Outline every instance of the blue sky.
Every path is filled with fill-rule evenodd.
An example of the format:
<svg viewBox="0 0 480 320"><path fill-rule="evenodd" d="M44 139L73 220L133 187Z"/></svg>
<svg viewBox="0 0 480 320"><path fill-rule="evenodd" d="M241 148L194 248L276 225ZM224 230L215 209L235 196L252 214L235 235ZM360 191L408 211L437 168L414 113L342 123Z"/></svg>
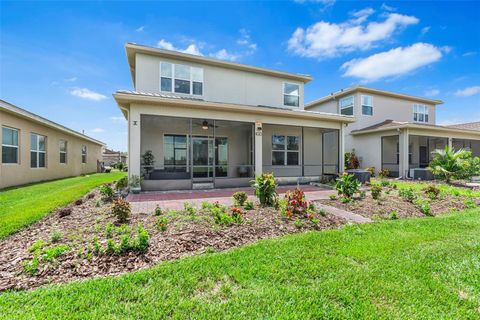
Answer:
<svg viewBox="0 0 480 320"><path fill-rule="evenodd" d="M272 2L41 2L0 2L0 98L79 131L106 142L111 148L126 150L127 127L111 95L115 90L132 88L124 47L126 42L179 50L265 67L312 75L315 79L306 86L306 102L342 88L357 84L444 100L445 104L438 107L437 123L446 124L480 120L480 3L463 1L373 2L314 0Z"/></svg>

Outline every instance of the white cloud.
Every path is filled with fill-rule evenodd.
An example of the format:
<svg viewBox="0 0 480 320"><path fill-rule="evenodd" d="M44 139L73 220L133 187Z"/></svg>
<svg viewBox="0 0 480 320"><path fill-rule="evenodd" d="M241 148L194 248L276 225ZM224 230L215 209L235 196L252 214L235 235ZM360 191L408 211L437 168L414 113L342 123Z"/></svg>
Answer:
<svg viewBox="0 0 480 320"><path fill-rule="evenodd" d="M239 56L239 55L231 53L229 53L226 49L222 49L214 53L210 54L210 56L215 58L218 59L225 60L234 61L238 60Z"/></svg>
<svg viewBox="0 0 480 320"><path fill-rule="evenodd" d="M256 51L257 47L257 44L253 42L252 41L249 32L245 29L243 28L239 30L241 36L240 37L237 41L237 45L238 44L247 48L247 52L244 54L248 54L248 55L252 54Z"/></svg>
<svg viewBox="0 0 480 320"><path fill-rule="evenodd" d="M72 77L64 80L67 82L75 82L77 79L77 77Z"/></svg>
<svg viewBox="0 0 480 320"><path fill-rule="evenodd" d="M121 123L126 122L125 117L122 115L118 116L114 116L110 117L111 120L116 123Z"/></svg>
<svg viewBox="0 0 480 320"><path fill-rule="evenodd" d="M350 60L342 65L341 69L345 70L343 77L347 76L359 78L366 82L375 81L384 78L391 78L409 73L421 67L435 62L441 59L442 54L440 49L430 44L424 43L417 43L408 47L400 47L372 55L366 58Z"/></svg>
<svg viewBox="0 0 480 320"><path fill-rule="evenodd" d="M461 97L467 97L475 95L479 93L480 93L480 86L471 86L473 87L469 87L462 89L460 89L455 92L455 95Z"/></svg>
<svg viewBox="0 0 480 320"><path fill-rule="evenodd" d="M469 51L471 52L467 52L461 55L464 57L472 56L477 54L477 52L473 51Z"/></svg>
<svg viewBox="0 0 480 320"><path fill-rule="evenodd" d="M71 95L79 97L85 99L97 101L103 100L107 98L105 95L92 91L86 88L75 88L70 91Z"/></svg>
<svg viewBox="0 0 480 320"><path fill-rule="evenodd" d="M445 53L447 53L447 54L451 52L453 48L450 46L443 46L439 48L441 49L440 50Z"/></svg>
<svg viewBox="0 0 480 320"><path fill-rule="evenodd" d="M197 45L193 43L189 45L184 49L176 48L172 43L167 41L163 39L161 39L161 40L157 42L157 47L162 49L175 51L196 55L203 56L203 55L200 51Z"/></svg>
<svg viewBox="0 0 480 320"><path fill-rule="evenodd" d="M421 34L424 35L428 32L430 32L428 31L432 28L429 26L427 26L421 29Z"/></svg>
<svg viewBox="0 0 480 320"><path fill-rule="evenodd" d="M365 8L365 9L354 11L350 13L355 19L351 20L351 22L356 24L360 24L366 21L370 15L372 15L375 11L374 9L370 8Z"/></svg>
<svg viewBox="0 0 480 320"><path fill-rule="evenodd" d="M398 10L394 7L388 5L384 3L382 3L381 8L382 10L387 11L395 11Z"/></svg>
<svg viewBox="0 0 480 320"><path fill-rule="evenodd" d="M365 25L355 23L357 19L338 24L321 21L314 24L305 29L298 27L288 41L288 49L292 52L300 56L307 57L321 58L338 56L343 53L361 50L366 50L372 47L381 41L387 40L397 31L402 28L420 22L416 17L403 15L395 13L389 13L384 21L380 22L371 22ZM369 12L363 12L363 17L364 15Z"/></svg>
<svg viewBox="0 0 480 320"><path fill-rule="evenodd" d="M138 32L143 32L145 28L145 26L141 26L134 31Z"/></svg>
<svg viewBox="0 0 480 320"><path fill-rule="evenodd" d="M425 96L429 97L433 97L438 95L440 92L440 90L436 89L431 89L424 92Z"/></svg>
<svg viewBox="0 0 480 320"><path fill-rule="evenodd" d="M105 132L105 129L101 128L95 128L91 130L89 130L93 133L101 133Z"/></svg>

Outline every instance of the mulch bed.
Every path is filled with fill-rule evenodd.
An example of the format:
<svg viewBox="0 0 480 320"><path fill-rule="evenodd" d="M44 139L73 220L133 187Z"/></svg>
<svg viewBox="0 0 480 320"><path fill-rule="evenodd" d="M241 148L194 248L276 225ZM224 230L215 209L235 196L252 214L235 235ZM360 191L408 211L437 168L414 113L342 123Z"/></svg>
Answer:
<svg viewBox="0 0 480 320"><path fill-rule="evenodd" d="M311 230L338 228L347 221L329 214L325 216L318 215L315 223L305 218L300 222L282 216L279 212L271 208L259 208L245 212L242 223L225 226L215 224L211 215L202 209L193 218L186 213L179 213L178 217L169 221L166 232L159 230L156 225L157 217L152 214L133 214L128 223L134 233L138 224L142 224L150 235L148 248L146 252L131 251L120 254L86 254L88 248L92 248L93 239L97 237L102 247L106 248L105 226L110 222L115 222L115 218L110 214L111 203L103 202L97 189L79 205L71 204L72 214L61 217L60 210L47 216L38 222L1 241L0 242L0 291L11 289L28 289L51 283L60 283L100 276L117 275L149 267L161 261L176 259L206 252L226 250L262 239ZM32 276L24 271L24 264L33 260L29 248L40 239L46 243L45 249L67 244L71 248L51 262L40 260L38 272ZM52 244L52 234L56 232L61 234L61 240Z"/></svg>
<svg viewBox="0 0 480 320"><path fill-rule="evenodd" d="M396 211L398 218L425 217L425 215L416 204L409 202L398 195L398 191L391 188L384 188L380 201L373 199L369 191L366 192L366 198L355 198L351 203L342 203L339 199L335 200L320 200L317 202L348 211L353 212L372 219L391 219L391 211ZM466 202L468 198L461 196L455 196L448 194L441 194L437 200L428 200L431 210L431 215L435 216L456 210L458 211L468 209ZM428 199L428 197L420 192L417 194L424 199ZM474 200L477 205L480 205L480 199ZM384 193L387 189L389 193Z"/></svg>

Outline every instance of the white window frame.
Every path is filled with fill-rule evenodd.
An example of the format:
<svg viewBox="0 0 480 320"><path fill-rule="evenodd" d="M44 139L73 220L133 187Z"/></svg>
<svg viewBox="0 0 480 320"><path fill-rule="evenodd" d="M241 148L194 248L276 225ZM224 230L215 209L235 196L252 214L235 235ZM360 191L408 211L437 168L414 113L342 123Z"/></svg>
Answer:
<svg viewBox="0 0 480 320"><path fill-rule="evenodd" d="M87 147L86 145L82 145L81 150L81 162L82 164L86 164L87 162ZM85 161L84 159L85 157Z"/></svg>
<svg viewBox="0 0 480 320"><path fill-rule="evenodd" d="M204 68L187 65L182 64L178 64L171 62L165 61L161 61L159 65L160 79L159 88L161 92L165 92L178 94L185 95L191 95L199 97L203 97L205 88L204 81ZM171 86L169 91L162 90L161 82L161 78L170 78L168 77L162 77L162 63L167 63L171 65ZM190 85L189 86L189 93L179 93L175 92L175 80L189 81ZM175 68L179 65L189 68L189 79L181 78L177 78L175 75ZM201 69L202 77L201 81L194 81L193 76L192 69L194 68ZM193 82L198 82L202 84L202 93L201 95L193 93Z"/></svg>
<svg viewBox="0 0 480 320"><path fill-rule="evenodd" d="M1 127L2 131L2 153L3 151L3 147L7 147L16 148L17 157L16 155L17 162L11 162L3 163L3 160L1 163L4 165L18 165L20 162L19 146L20 142L20 130L18 129L6 126L3 126ZM3 130L4 128L9 130L16 131L17 133L17 145L13 145L5 144L3 142ZM0 159L1 161L1 157Z"/></svg>
<svg viewBox="0 0 480 320"><path fill-rule="evenodd" d="M413 120L414 122L423 123L428 123L429 121L429 108L427 105L421 104L414 104L413 107ZM423 120L420 120L420 116L423 116Z"/></svg>
<svg viewBox="0 0 480 320"><path fill-rule="evenodd" d="M373 96L369 95L361 95L360 99L362 100L360 102L361 106L361 111L362 115L367 116L373 116L373 111L374 113L373 106ZM363 110L363 106L371 108L371 114L365 114ZM364 97L368 97L370 100L370 105L366 104L364 104Z"/></svg>
<svg viewBox="0 0 480 320"><path fill-rule="evenodd" d="M288 82L283 82L282 90L283 94L283 105L287 107L299 108L300 106L300 86L298 83ZM285 93L286 85L296 85L298 88L298 95L290 94ZM297 105L295 106L285 104L285 96L290 96L297 97Z"/></svg>
<svg viewBox="0 0 480 320"><path fill-rule="evenodd" d="M271 162L273 166L288 166L290 167L295 166L299 166L300 164L300 145L301 141L300 140L300 136L293 135L277 134L272 134L272 146ZM274 150L273 147L273 137L276 136L283 136L284 138L284 142L283 149L281 150ZM287 149L288 141L288 137L293 137L297 138L299 142L298 149L299 150L289 150ZM284 163L283 165L279 164L273 165L273 153L275 152L283 152L284 154ZM288 153L290 152L294 152L298 154L298 164L294 165L288 165Z"/></svg>
<svg viewBox="0 0 480 320"><path fill-rule="evenodd" d="M338 103L339 109L339 113L342 114L342 110L350 108L352 108L352 115L356 114L355 113L354 111L355 103L355 96L353 95L349 95L351 96L344 97L340 99ZM350 99L351 97L352 101L351 105L346 106L342 106L342 100Z"/></svg>
<svg viewBox="0 0 480 320"><path fill-rule="evenodd" d="M43 169L47 168L47 152L46 154L47 146L47 136L42 135L34 133L30 133L30 141L32 136L37 136L36 142L36 151L32 149L31 141L30 144L30 157L32 157L32 152L35 152L36 162L36 167L32 167L31 162L30 163L30 168L33 169ZM39 156L41 153L45 154L45 158L44 165L42 168L40 165L39 160ZM44 138L45 150L40 150L40 141L39 137L43 137Z"/></svg>
<svg viewBox="0 0 480 320"><path fill-rule="evenodd" d="M68 159L67 155L68 151L68 142L65 140L59 140L59 163L63 165L66 165L68 163ZM61 150L61 146L62 142L65 143L65 151L63 151ZM61 155L64 154L65 156L65 162L61 162Z"/></svg>

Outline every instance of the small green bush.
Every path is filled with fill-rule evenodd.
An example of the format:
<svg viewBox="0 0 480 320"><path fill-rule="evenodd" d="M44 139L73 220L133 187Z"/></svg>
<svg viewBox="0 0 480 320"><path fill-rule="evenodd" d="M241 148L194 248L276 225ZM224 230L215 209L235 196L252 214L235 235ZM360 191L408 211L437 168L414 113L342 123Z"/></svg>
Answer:
<svg viewBox="0 0 480 320"><path fill-rule="evenodd" d="M337 180L336 187L335 187L337 191L339 196L350 199L354 196L354 194L359 192L359 189L361 185L361 183L356 179L355 178L353 174L348 174L344 173L341 177L341 178Z"/></svg>
<svg viewBox="0 0 480 320"><path fill-rule="evenodd" d="M386 180L381 180L380 184L381 184L382 187L390 187L391 184L390 181Z"/></svg>
<svg viewBox="0 0 480 320"><path fill-rule="evenodd" d="M168 220L167 218L162 216L163 217L158 217L156 221L156 225L158 230L163 232L167 230L168 224Z"/></svg>
<svg viewBox="0 0 480 320"><path fill-rule="evenodd" d="M352 201L351 198L345 197L341 197L340 200L340 202L346 204L346 203L350 203Z"/></svg>
<svg viewBox="0 0 480 320"><path fill-rule="evenodd" d="M155 209L154 210L153 215L155 216L159 216L164 214L163 210L157 205Z"/></svg>
<svg viewBox="0 0 480 320"><path fill-rule="evenodd" d="M434 200L438 199L439 196L441 192L439 188L436 186L432 184L430 184L423 188L424 193L431 199Z"/></svg>
<svg viewBox="0 0 480 320"><path fill-rule="evenodd" d="M327 215L327 211L323 208L322 208L317 212L322 216L326 216Z"/></svg>
<svg viewBox="0 0 480 320"><path fill-rule="evenodd" d="M34 275L38 272L39 268L39 257L35 255L31 261L26 261L22 262L23 266L23 271L28 274L30 275Z"/></svg>
<svg viewBox="0 0 480 320"><path fill-rule="evenodd" d="M298 228L299 229L303 227L304 226L304 222L300 219L297 218L294 222L294 226Z"/></svg>
<svg viewBox="0 0 480 320"><path fill-rule="evenodd" d="M254 205L253 201L246 201L244 206L245 210L252 210L254 209Z"/></svg>
<svg viewBox="0 0 480 320"><path fill-rule="evenodd" d="M261 206L275 206L278 200L278 195L276 191L277 186L275 182L274 175L270 173L263 173L257 177L254 181L253 187L255 188L255 194L259 199Z"/></svg>
<svg viewBox="0 0 480 320"><path fill-rule="evenodd" d="M417 205L422 213L428 216L432 216L431 208L429 203L428 200L419 200Z"/></svg>
<svg viewBox="0 0 480 320"><path fill-rule="evenodd" d="M333 194L330 194L329 196L330 200L337 200L338 199L337 195Z"/></svg>
<svg viewBox="0 0 480 320"><path fill-rule="evenodd" d="M131 210L130 203L127 201L121 198L119 198L114 201L112 205L112 214L116 217L118 221L122 223L127 221L131 214Z"/></svg>
<svg viewBox="0 0 480 320"><path fill-rule="evenodd" d="M59 230L54 230L53 232L52 230L51 237L51 242L54 243L59 242L61 239L63 235L62 234Z"/></svg>
<svg viewBox="0 0 480 320"><path fill-rule="evenodd" d="M409 188L405 189L400 189L399 192L399 196L411 203L413 203L417 198L418 197L414 189L412 188Z"/></svg>
<svg viewBox="0 0 480 320"><path fill-rule="evenodd" d="M469 199L468 199L464 201L465 206L469 209L472 209L477 207L477 205L473 200Z"/></svg>
<svg viewBox="0 0 480 320"><path fill-rule="evenodd" d="M115 187L116 190L122 190L128 187L128 177L126 176L124 176L116 182Z"/></svg>
<svg viewBox="0 0 480 320"><path fill-rule="evenodd" d="M395 220L398 219L398 212L396 210L392 210L389 215L389 216L391 220Z"/></svg>
<svg viewBox="0 0 480 320"><path fill-rule="evenodd" d="M378 175L381 178L386 178L390 176L390 171L387 169L384 169L380 170L380 171Z"/></svg>
<svg viewBox="0 0 480 320"><path fill-rule="evenodd" d="M247 201L248 197L247 193L242 191L238 191L240 192L236 192L232 195L234 200L234 204L238 206L244 206L245 202Z"/></svg>
<svg viewBox="0 0 480 320"><path fill-rule="evenodd" d="M111 201L113 198L113 189L107 184L105 184L100 187L100 192L104 200Z"/></svg>
<svg viewBox="0 0 480 320"><path fill-rule="evenodd" d="M382 187L377 185L372 185L370 190L371 192L372 198L376 200L380 199L382 192Z"/></svg>
<svg viewBox="0 0 480 320"><path fill-rule="evenodd" d="M189 214L193 216L194 215L196 214L196 210L195 207L193 207L190 203L186 202L182 205L184 205L184 211Z"/></svg>
<svg viewBox="0 0 480 320"><path fill-rule="evenodd" d="M65 252L69 251L70 247L66 245L60 245L55 247L44 249L42 253L43 255L43 260L48 262L52 262L54 261Z"/></svg>
<svg viewBox="0 0 480 320"><path fill-rule="evenodd" d="M149 235L146 229L141 225L139 225L137 229L138 234L136 243L135 245L135 249L139 251L146 251L149 245Z"/></svg>

